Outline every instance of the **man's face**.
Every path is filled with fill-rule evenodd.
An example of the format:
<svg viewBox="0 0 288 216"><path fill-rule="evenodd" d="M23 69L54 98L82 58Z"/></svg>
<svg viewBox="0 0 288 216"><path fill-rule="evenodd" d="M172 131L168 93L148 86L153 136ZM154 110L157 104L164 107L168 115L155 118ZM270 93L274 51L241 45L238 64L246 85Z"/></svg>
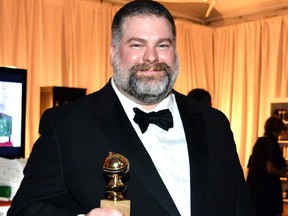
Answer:
<svg viewBox="0 0 288 216"><path fill-rule="evenodd" d="M113 66L114 72L113 78L117 87L125 94L139 103L144 104L154 104L159 102L169 94L173 87L178 73L178 64L176 52L170 25L168 21L165 18L153 16L137 16L130 18L126 18L123 27L123 34L118 47L112 47L110 52L111 62Z"/></svg>

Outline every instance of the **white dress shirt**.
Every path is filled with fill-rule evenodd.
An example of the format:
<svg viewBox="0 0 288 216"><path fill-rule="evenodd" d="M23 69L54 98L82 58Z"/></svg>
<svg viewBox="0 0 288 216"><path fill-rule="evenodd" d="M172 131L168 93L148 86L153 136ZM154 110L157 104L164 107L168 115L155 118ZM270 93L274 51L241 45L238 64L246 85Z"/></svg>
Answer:
<svg viewBox="0 0 288 216"><path fill-rule="evenodd" d="M112 78L112 85L130 121L149 154L152 159L154 164L173 200L182 216L191 216L190 207L190 174L189 159L186 139L180 115L174 95L172 93L152 110L156 112L163 109L169 109L173 116L174 126L167 131L154 124L149 124L147 131L143 135L137 123L135 123L133 119L135 114L132 108L136 107L147 113L142 107L129 99L118 90ZM132 165L130 169L133 169Z"/></svg>

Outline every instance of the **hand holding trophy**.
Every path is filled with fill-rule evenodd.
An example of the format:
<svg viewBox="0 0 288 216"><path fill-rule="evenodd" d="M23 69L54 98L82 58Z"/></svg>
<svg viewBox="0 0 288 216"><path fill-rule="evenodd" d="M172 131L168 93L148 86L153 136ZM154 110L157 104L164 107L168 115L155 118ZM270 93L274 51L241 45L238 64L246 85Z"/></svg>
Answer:
<svg viewBox="0 0 288 216"><path fill-rule="evenodd" d="M104 159L103 169L104 173L111 179L106 187L107 199L103 200L101 200L100 206L102 207L109 208L113 208L123 212L126 216L130 216L130 200L125 200L123 194L126 190L127 186L123 184L122 180L121 180L129 171L129 166L130 168L129 161L122 155L117 153L109 152L109 153L105 160Z"/></svg>

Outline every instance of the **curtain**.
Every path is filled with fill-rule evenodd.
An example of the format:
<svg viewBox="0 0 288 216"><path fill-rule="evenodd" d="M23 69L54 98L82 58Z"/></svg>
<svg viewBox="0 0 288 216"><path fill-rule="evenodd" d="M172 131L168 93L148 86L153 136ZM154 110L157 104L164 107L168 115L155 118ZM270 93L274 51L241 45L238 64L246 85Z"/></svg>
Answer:
<svg viewBox="0 0 288 216"><path fill-rule="evenodd" d="M179 75L174 88L184 94L186 94L193 88L203 88L209 91L213 98L214 92L214 84L215 80L213 70L213 29L203 26L190 23L184 20L180 20L176 19L175 23L177 30L177 48L179 60Z"/></svg>
<svg viewBox="0 0 288 216"><path fill-rule="evenodd" d="M264 124L266 120L271 114L271 108L270 104L273 99L277 97L287 97L287 75L288 71L287 60L288 49L287 45L288 37L287 30L288 26L287 24L288 16L282 16L268 19L219 28L215 29L213 36L214 52L214 75L216 78L214 100L220 110L224 112L230 121L236 144L238 153L242 166L245 169L254 144L258 136L264 135Z"/></svg>
<svg viewBox="0 0 288 216"><path fill-rule="evenodd" d="M179 57L180 71L175 87L177 91L186 94L193 88L204 88L211 93L213 106L222 111L229 119L234 136L241 164L245 167L253 145L258 135L262 134L264 122L270 113L270 100L275 97L287 97L287 45L287 15L268 19L218 28L205 27L179 18L175 20L177 31L177 48ZM109 51L111 36L111 24L113 16L120 6L94 0L0 0L0 66L14 66L27 69L28 73L27 86L26 129L26 157L28 157L34 142L39 136L37 132L40 118L40 86L61 86L86 88L88 93L98 90L108 81L112 74L112 68L109 62Z"/></svg>
<svg viewBox="0 0 288 216"><path fill-rule="evenodd" d="M110 28L113 16L119 7L94 1L82 0L0 0L0 65L5 66L14 66L27 69L28 73L27 80L27 93L25 147L26 157L28 157L34 142L38 137L38 126L40 118L40 86L60 86L86 88L88 94L102 87L107 81L112 73L112 69L109 63L109 53L111 29Z"/></svg>

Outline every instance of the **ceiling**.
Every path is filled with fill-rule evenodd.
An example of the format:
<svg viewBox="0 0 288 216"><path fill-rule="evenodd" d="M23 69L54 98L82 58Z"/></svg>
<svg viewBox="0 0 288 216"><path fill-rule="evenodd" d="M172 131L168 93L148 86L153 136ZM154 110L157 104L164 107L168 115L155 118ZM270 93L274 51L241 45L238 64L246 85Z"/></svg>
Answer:
<svg viewBox="0 0 288 216"><path fill-rule="evenodd" d="M209 26L222 26L264 18L277 16L281 15L288 14L288 0L158 0L168 8L175 17L187 19L196 23ZM112 2L116 4L124 4L132 0L103 0L108 2Z"/></svg>

